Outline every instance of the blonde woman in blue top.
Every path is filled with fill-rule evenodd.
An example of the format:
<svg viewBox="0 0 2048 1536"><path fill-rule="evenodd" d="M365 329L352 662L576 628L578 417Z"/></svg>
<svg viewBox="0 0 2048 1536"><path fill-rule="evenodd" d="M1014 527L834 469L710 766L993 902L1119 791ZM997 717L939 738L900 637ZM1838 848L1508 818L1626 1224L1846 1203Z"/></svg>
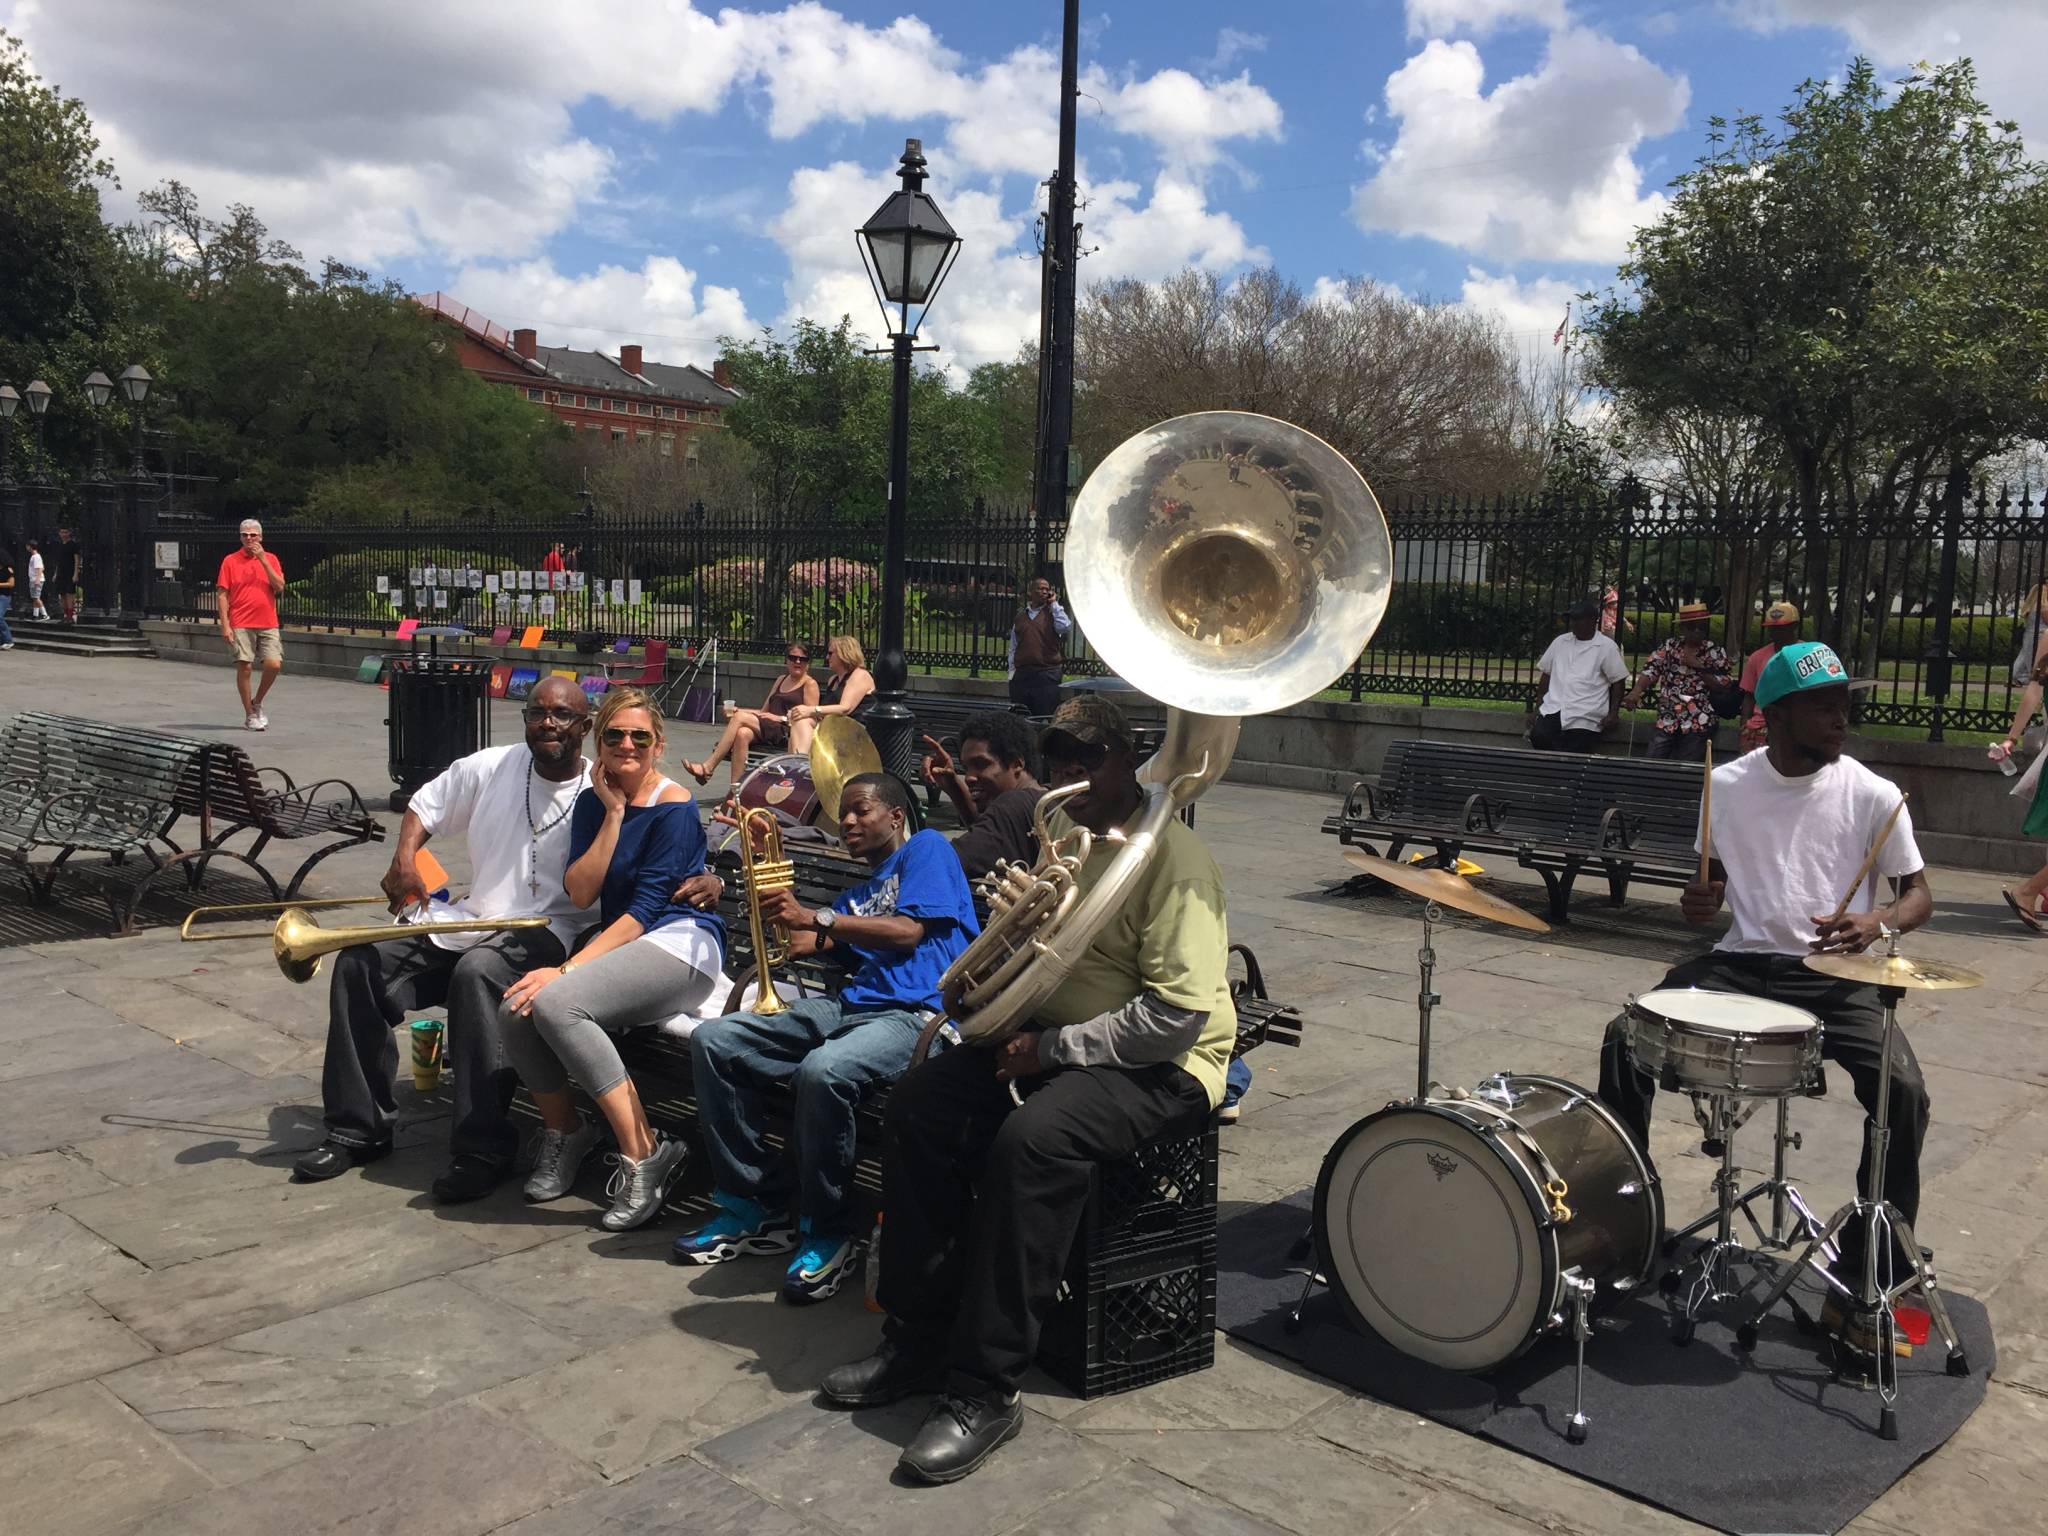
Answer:
<svg viewBox="0 0 2048 1536"><path fill-rule="evenodd" d="M561 966L532 970L506 990L503 1011L506 1050L540 1112L544 1128L527 1199L544 1202L566 1195L602 1131L580 1120L567 1085L572 1075L596 1101L618 1144L618 1169L600 1225L617 1232L637 1227L656 1215L683 1163L687 1144L654 1132L611 1036L698 1008L708 1001L723 977L723 929L717 914L692 907L679 898L683 882L705 871L706 846L701 821L687 789L663 776L657 767L664 741L661 716L641 690L621 687L608 694L596 715L597 756L591 783L572 806L565 890L578 907L599 906L601 924L587 944Z"/></svg>

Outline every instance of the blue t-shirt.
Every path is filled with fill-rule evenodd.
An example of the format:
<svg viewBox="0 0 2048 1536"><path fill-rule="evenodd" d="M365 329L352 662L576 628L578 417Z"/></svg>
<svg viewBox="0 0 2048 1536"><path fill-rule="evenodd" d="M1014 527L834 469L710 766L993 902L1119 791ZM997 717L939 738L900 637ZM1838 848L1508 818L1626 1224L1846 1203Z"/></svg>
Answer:
<svg viewBox="0 0 2048 1536"><path fill-rule="evenodd" d="M706 868L706 840L696 806L688 801L625 808L614 852L601 886L599 904L601 925L608 925L622 916L632 915L648 934L676 922L692 921L709 928L724 953L723 923L715 912L700 911L673 899L680 881ZM604 808L594 790L586 788L578 797L571 812L569 862L572 866L592 845L604 820Z"/></svg>
<svg viewBox="0 0 2048 1536"><path fill-rule="evenodd" d="M856 967L840 994L842 1005L855 1009L898 1008L935 1010L941 1007L940 982L944 972L980 931L962 866L945 836L928 828L913 835L877 867L869 880L843 893L832 904L834 911L861 917L899 915L915 918L926 924L925 938L911 950L870 949L835 938L833 947L856 956Z"/></svg>

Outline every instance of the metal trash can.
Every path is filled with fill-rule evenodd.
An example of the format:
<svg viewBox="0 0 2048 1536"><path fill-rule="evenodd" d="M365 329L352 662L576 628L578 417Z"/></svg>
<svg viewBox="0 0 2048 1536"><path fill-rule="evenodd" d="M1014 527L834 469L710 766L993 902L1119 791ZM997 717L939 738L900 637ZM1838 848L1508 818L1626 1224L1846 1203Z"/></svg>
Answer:
<svg viewBox="0 0 2048 1536"><path fill-rule="evenodd" d="M458 759L489 744L488 725L490 662L482 658L446 658L415 653L391 658L389 674L388 753L390 774L397 788L391 798L392 810L403 810L411 795Z"/></svg>

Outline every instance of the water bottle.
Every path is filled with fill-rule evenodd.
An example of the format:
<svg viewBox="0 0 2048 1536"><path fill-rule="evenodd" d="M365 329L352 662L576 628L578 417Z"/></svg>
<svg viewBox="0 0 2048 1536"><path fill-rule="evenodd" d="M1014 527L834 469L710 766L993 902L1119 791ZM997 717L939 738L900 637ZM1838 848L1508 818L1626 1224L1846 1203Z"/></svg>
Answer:
<svg viewBox="0 0 2048 1536"><path fill-rule="evenodd" d="M882 1213L878 1212L870 1236L864 1262L864 1288L866 1310L879 1314L884 1310L878 1299L878 1291L881 1265Z"/></svg>
<svg viewBox="0 0 2048 1536"><path fill-rule="evenodd" d="M2015 776L2019 770L2013 759L2012 749L2005 741L1999 741L1991 747L1988 754L1997 765L2002 775L2009 777Z"/></svg>

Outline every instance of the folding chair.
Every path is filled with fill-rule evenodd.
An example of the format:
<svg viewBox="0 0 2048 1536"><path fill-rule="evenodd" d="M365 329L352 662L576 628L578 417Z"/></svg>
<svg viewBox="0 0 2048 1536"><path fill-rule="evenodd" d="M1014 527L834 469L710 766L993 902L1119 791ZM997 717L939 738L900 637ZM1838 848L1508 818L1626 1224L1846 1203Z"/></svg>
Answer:
<svg viewBox="0 0 2048 1536"><path fill-rule="evenodd" d="M631 684L644 687L657 687L665 682L669 647L666 640L648 640L643 660L636 663L629 659L623 662L607 661L603 664L606 676L610 682ZM633 675L621 675L621 668L625 669Z"/></svg>

